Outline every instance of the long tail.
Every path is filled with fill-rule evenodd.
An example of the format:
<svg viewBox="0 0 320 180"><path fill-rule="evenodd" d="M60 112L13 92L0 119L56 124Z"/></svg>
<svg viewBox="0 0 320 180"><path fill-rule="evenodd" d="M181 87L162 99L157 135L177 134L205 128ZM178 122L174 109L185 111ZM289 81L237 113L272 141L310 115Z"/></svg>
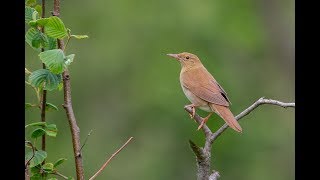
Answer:
<svg viewBox="0 0 320 180"><path fill-rule="evenodd" d="M215 104L211 104L210 106L224 121L233 129L238 132L242 132L242 128L241 127L235 118L232 113L229 109L228 107L222 106Z"/></svg>

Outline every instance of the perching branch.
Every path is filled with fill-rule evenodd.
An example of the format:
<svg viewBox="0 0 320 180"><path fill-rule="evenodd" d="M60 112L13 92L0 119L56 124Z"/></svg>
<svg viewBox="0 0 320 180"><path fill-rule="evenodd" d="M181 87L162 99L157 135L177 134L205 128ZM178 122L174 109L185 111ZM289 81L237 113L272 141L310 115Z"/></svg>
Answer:
<svg viewBox="0 0 320 180"><path fill-rule="evenodd" d="M125 144L124 144L114 153L112 155L102 166L89 180L92 180L96 178L103 170L108 164L112 159L112 158L118 154L133 138L134 137L130 137L126 142Z"/></svg>
<svg viewBox="0 0 320 180"><path fill-rule="evenodd" d="M212 133L210 129L205 125L203 126L202 131L204 132L205 136L205 144L203 148L197 146L191 141L189 141L191 147L196 156L197 162L198 171L197 176L197 180L215 180L219 178L220 176L218 171L214 171L214 169L212 173L210 173L211 148L214 141L228 128L228 124L224 124L223 126L219 128L216 132ZM262 97L254 103L235 117L237 121L246 116L251 112L261 105L265 104L269 104L278 106L286 108L289 107L295 107L295 103L284 103L276 100L268 99L264 99L264 97ZM199 115L195 114L194 118L197 123L199 124L203 121ZM184 108L188 113L192 113L192 111L191 107L189 107L185 106Z"/></svg>
<svg viewBox="0 0 320 180"><path fill-rule="evenodd" d="M75 157L76 171L77 180L84 180L84 174L82 158L81 151L80 134L80 130L77 124L72 105L71 91L70 76L68 70L66 69L63 73L62 75L63 79L64 102L63 106L66 111L67 116L71 132L73 148L74 156ZM54 0L54 4L53 15L59 17L60 15L60 0ZM58 48L62 50L64 50L64 44L62 40L58 38Z"/></svg>
<svg viewBox="0 0 320 180"><path fill-rule="evenodd" d="M260 105L267 104L279 106L284 108L291 107L295 108L295 103L284 103L276 100L268 99L264 99L264 97L261 97L260 99L256 101L256 102L236 116L235 119L238 121L242 118L249 114L251 112L256 108L260 106ZM226 125L225 123L223 126L219 128L216 132L211 135L210 139L210 143L212 144L214 140L218 138L228 127L227 123Z"/></svg>

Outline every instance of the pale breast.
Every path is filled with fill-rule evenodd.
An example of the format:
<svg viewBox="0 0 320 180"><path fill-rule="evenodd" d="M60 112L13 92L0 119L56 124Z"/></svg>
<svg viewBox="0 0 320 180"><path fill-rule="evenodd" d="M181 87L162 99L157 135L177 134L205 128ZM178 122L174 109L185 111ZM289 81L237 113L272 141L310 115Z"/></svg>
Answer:
<svg viewBox="0 0 320 180"><path fill-rule="evenodd" d="M181 82L181 86L184 93L190 102L197 106L202 110L209 112L213 112L212 111L210 107L209 105L208 107L208 102L203 100L195 95L189 90L182 85L182 84Z"/></svg>

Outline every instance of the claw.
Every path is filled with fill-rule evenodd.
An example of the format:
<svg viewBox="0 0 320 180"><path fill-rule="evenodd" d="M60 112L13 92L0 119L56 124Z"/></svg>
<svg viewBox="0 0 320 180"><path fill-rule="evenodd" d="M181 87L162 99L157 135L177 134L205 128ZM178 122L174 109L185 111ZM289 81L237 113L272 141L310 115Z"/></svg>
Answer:
<svg viewBox="0 0 320 180"><path fill-rule="evenodd" d="M203 126L208 120L213 113L210 113L207 117L203 118L202 117L202 121L201 124L198 126L197 130L200 130Z"/></svg>
<svg viewBox="0 0 320 180"><path fill-rule="evenodd" d="M189 104L191 105L186 105L186 107L191 107L192 109L192 113L193 114L189 113L190 118L193 119L195 115L195 107L197 107L193 104Z"/></svg>

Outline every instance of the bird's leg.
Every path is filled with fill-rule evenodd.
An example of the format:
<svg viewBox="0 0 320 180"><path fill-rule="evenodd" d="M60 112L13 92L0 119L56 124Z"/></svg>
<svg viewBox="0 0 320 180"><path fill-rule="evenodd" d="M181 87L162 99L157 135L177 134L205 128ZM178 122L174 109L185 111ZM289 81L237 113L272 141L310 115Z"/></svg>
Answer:
<svg viewBox="0 0 320 180"><path fill-rule="evenodd" d="M212 111L211 113L208 114L210 115L206 116L208 117L202 118L202 121L197 130L201 129L202 127L208 120L213 113Z"/></svg>
<svg viewBox="0 0 320 180"><path fill-rule="evenodd" d="M195 104L191 104L184 106L187 107L191 107L192 109L192 113L193 114L189 113L190 118L194 118L195 114L195 110L196 106Z"/></svg>

